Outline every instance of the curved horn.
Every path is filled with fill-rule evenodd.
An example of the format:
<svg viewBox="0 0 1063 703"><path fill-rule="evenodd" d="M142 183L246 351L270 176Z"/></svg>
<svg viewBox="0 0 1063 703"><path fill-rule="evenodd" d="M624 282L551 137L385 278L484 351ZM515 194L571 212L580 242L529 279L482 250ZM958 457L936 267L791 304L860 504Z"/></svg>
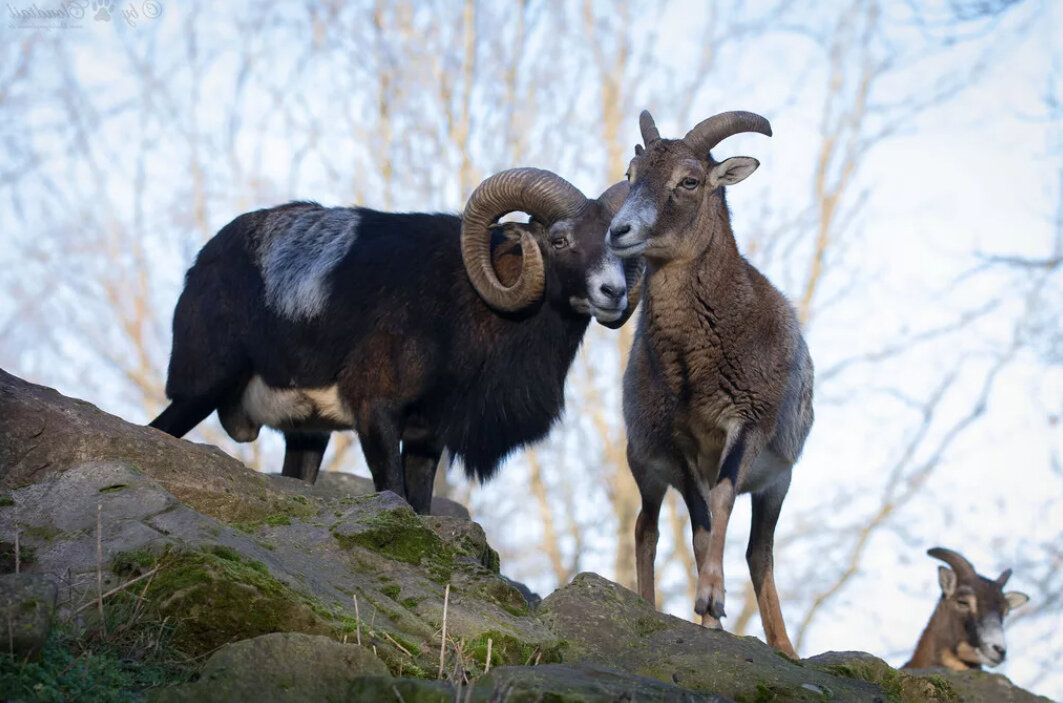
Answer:
<svg viewBox="0 0 1063 703"><path fill-rule="evenodd" d="M973 567L967 559L955 551L946 548L937 547L927 550L927 555L945 562L955 571L960 581L969 580L974 579L977 575Z"/></svg>
<svg viewBox="0 0 1063 703"><path fill-rule="evenodd" d="M624 271L627 288L627 305L622 315L616 320L609 322L599 322L604 326L611 329L619 329L630 319L640 301L645 269L644 261L639 257L624 260Z"/></svg>
<svg viewBox="0 0 1063 703"><path fill-rule="evenodd" d="M640 129L644 144L648 147L650 143L660 139L660 135L658 130L655 125L654 121L648 110L644 110L640 113L639 122Z"/></svg>
<svg viewBox="0 0 1063 703"><path fill-rule="evenodd" d="M598 201L604 205L608 210L611 216L615 215L623 204L627 197L630 191L630 184L625 180L616 183L610 187L598 197Z"/></svg>
<svg viewBox="0 0 1063 703"><path fill-rule="evenodd" d="M745 132L755 132L771 137L772 133L769 121L765 118L754 113L742 111L731 111L715 115L702 121L687 133L683 140L699 157L703 158L717 145L726 138Z"/></svg>
<svg viewBox="0 0 1063 703"><path fill-rule="evenodd" d="M526 212L547 225L576 214L587 202L585 196L575 187L552 172L534 168L515 168L498 173L486 179L474 190L466 204L462 218L461 247L463 262L472 285L488 305L498 310L509 312L521 310L537 302L542 296L545 284L545 272L542 254L536 241L530 234L524 232L520 241L523 263L519 279L510 287L503 285L494 270L491 258L491 239L490 226L501 216L514 211Z"/></svg>
<svg viewBox="0 0 1063 703"><path fill-rule="evenodd" d="M995 582L999 587L1003 588L1009 579L1012 574L1012 568L1007 568L998 576Z"/></svg>

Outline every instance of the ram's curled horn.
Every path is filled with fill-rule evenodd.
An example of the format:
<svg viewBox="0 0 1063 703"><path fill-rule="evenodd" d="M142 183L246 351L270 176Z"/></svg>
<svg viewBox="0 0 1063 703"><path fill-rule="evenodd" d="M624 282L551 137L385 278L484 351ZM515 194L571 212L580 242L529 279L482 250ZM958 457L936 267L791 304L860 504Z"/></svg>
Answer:
<svg viewBox="0 0 1063 703"><path fill-rule="evenodd" d="M650 143L660 139L660 135L658 130L655 125L654 121L648 110L643 110L640 115L639 120L640 130L644 144L648 147Z"/></svg>
<svg viewBox="0 0 1063 703"><path fill-rule="evenodd" d="M542 297L545 284L544 261L538 244L530 234L524 233L520 240L523 262L521 274L515 283L508 287L501 283L492 265L490 227L500 217L510 212L524 211L548 226L562 219L574 217L587 204L586 198L577 188L550 171L532 168L517 168L500 172L483 181L470 196L463 213L461 235L461 250L465 269L474 288L489 306L501 311L510 312L522 310L535 303Z"/></svg>
<svg viewBox="0 0 1063 703"><path fill-rule="evenodd" d="M740 133L751 132L759 133L771 137L772 131L769 121L765 118L754 113L742 111L731 111L718 114L703 120L687 133L683 140L698 156L704 158L717 145L725 139Z"/></svg>
<svg viewBox="0 0 1063 703"><path fill-rule="evenodd" d="M615 215L620 209L627 197L630 191L630 184L625 180L616 183L610 187L599 196L598 201L607 208L611 216Z"/></svg>
<svg viewBox="0 0 1063 703"><path fill-rule="evenodd" d="M938 547L927 550L927 554L948 564L957 575L961 582L965 580L970 580L976 577L975 569L967 559L955 551L945 548Z"/></svg>

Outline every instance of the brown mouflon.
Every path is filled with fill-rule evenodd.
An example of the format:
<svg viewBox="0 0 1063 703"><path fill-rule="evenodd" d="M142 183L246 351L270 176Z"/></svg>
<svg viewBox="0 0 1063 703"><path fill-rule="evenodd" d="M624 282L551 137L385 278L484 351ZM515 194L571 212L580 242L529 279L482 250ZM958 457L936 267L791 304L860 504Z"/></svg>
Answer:
<svg viewBox="0 0 1063 703"><path fill-rule="evenodd" d="M738 252L723 187L741 182L759 166L755 159L740 156L717 162L708 152L725 138L745 131L772 135L767 119L747 112L726 112L701 122L682 139L662 139L647 111L639 119L645 146L636 146L628 175L631 191L610 226L609 245L620 258L644 257L643 307L624 380L624 415L628 432L628 461L641 493L642 507L635 526L638 589L643 598L654 603L654 564L661 500L670 485L682 493L691 516L698 576L695 609L706 626L719 627L724 611L723 557L727 525L737 493L752 494L752 526L747 559L768 643L790 656L796 656L786 632L773 575L773 535L795 464L812 424L813 367L793 309L784 296Z"/></svg>

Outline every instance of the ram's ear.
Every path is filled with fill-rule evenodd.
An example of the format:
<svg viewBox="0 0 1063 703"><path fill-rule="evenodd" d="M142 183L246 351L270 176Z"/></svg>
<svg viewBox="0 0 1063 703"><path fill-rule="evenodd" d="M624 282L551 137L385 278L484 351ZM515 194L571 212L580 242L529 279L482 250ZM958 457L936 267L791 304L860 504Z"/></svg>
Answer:
<svg viewBox="0 0 1063 703"><path fill-rule="evenodd" d="M750 157L732 157L713 167L709 174L709 184L713 187L734 185L742 181L754 172L760 165L757 159Z"/></svg>
<svg viewBox="0 0 1063 703"><path fill-rule="evenodd" d="M525 223L515 222L506 222L501 225L503 236L510 241L519 241L524 233L530 234L534 237L541 239L546 231L543 225L535 220L531 220Z"/></svg>

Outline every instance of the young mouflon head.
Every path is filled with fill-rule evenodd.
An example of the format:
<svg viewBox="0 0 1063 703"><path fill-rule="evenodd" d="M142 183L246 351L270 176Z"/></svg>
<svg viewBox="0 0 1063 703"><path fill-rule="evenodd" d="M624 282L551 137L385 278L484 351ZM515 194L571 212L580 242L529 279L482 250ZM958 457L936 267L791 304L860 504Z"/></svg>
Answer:
<svg viewBox="0 0 1063 703"><path fill-rule="evenodd" d="M625 258L640 256L661 260L692 257L708 246L708 239L695 235L703 230L699 225L702 217L714 217L709 201L722 187L740 182L754 172L760 163L754 158L739 156L717 162L710 155L709 151L726 138L744 132L755 132L771 137L772 131L768 120L754 113L738 111L721 113L702 121L681 139L662 139L648 110L640 114L640 129L645 146L637 145L627 175L631 190L626 200L611 222L608 239L609 246L616 255Z"/></svg>
<svg viewBox="0 0 1063 703"><path fill-rule="evenodd" d="M1004 587L1011 574L1011 569L1007 569L995 579L989 579L976 573L969 561L957 552L938 547L928 550L928 555L946 562L949 566L939 566L939 582L942 594L939 605L949 616L949 633L956 643L953 648L966 663L971 665L998 666L1004 659L1007 652L1003 628L1004 617L1012 610L1026 603L1029 596L1019 592L1004 592Z"/></svg>

